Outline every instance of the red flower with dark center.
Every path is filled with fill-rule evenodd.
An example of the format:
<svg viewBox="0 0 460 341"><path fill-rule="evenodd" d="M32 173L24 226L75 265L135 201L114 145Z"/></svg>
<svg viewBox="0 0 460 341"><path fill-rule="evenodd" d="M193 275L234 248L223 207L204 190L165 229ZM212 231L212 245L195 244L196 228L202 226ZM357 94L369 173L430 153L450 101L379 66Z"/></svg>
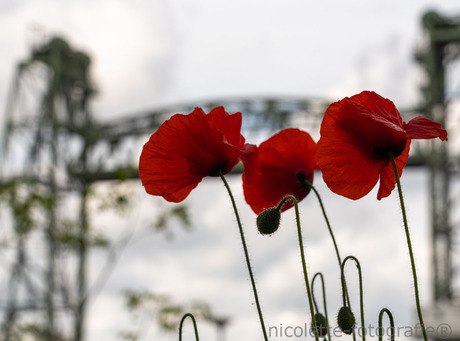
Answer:
<svg viewBox="0 0 460 341"><path fill-rule="evenodd" d="M426 118L420 117L413 118L406 125L393 103L374 92L365 91L356 95L331 104L326 112L321 125L321 137L318 143L317 159L325 182L333 192L351 199L358 199L369 193L380 179L380 185L377 196L379 200L389 195L395 187L396 181L389 153L393 154L400 177L408 158L411 139L430 139L438 137L443 141L447 140L447 133L440 125Z"/></svg>
<svg viewBox="0 0 460 341"><path fill-rule="evenodd" d="M144 146L140 157L139 168L139 173L142 183L149 194L162 196L167 200L173 202L179 202L185 199L205 176L217 176L228 173L239 161L240 152L246 140L240 133L242 118L241 113L229 114L221 107L216 107L207 115L201 108L197 108L189 115L176 114L163 123Z"/></svg>
<svg viewBox="0 0 460 341"><path fill-rule="evenodd" d="M293 195L299 202L310 192L310 188L304 180L312 183L314 170L317 169L316 156L316 144L312 139L309 134L298 129L285 129L257 146L249 144L244 145L241 157L244 165L243 182L244 195L247 202L257 215L266 209L276 206L286 195ZM288 200L281 209L281 212L293 206L292 201Z"/></svg>

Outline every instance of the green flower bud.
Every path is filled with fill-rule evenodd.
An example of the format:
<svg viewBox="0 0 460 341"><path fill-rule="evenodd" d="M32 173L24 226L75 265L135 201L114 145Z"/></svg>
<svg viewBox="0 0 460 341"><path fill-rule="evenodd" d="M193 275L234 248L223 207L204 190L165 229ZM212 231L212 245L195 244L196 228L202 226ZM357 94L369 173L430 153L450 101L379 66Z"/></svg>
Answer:
<svg viewBox="0 0 460 341"><path fill-rule="evenodd" d="M340 329L346 334L352 334L353 331L355 326L355 318L353 313L349 307L345 306L343 306L339 311L337 318L337 322Z"/></svg>
<svg viewBox="0 0 460 341"><path fill-rule="evenodd" d="M257 218L257 227L260 233L264 235L271 234L275 232L278 228L280 223L281 213L276 207L272 207L260 213Z"/></svg>
<svg viewBox="0 0 460 341"><path fill-rule="evenodd" d="M323 337L327 335L328 325L326 319L323 314L319 313L316 313L315 315L315 319L317 328L317 332L319 337Z"/></svg>

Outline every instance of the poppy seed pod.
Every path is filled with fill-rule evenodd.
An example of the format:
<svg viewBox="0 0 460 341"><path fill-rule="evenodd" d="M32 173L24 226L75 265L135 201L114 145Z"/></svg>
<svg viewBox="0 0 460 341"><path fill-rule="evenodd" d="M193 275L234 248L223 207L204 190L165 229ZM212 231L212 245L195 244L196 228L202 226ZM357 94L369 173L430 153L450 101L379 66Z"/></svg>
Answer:
<svg viewBox="0 0 460 341"><path fill-rule="evenodd" d="M352 334L353 330L355 326L355 318L353 313L349 307L345 306L343 306L339 311L337 318L337 323L339 327L344 333L349 335Z"/></svg>
<svg viewBox="0 0 460 341"><path fill-rule="evenodd" d="M319 337L323 337L327 335L328 324L327 323L326 319L323 314L319 313L316 313L315 315L316 327L317 333Z"/></svg>
<svg viewBox="0 0 460 341"><path fill-rule="evenodd" d="M278 228L280 224L281 212L275 207L267 209L260 213L257 218L257 227L260 233L264 235L271 234L275 232Z"/></svg>

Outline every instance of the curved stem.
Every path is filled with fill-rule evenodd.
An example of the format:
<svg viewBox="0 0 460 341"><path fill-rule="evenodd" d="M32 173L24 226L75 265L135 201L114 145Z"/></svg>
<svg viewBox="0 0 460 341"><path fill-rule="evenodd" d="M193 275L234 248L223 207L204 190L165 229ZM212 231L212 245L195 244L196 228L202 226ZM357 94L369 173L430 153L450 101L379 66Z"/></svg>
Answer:
<svg viewBox="0 0 460 341"><path fill-rule="evenodd" d="M334 247L339 266L340 269L342 265L342 261L340 255L338 246L330 223L321 197L318 191L313 185L313 184L306 179L303 179L304 184L308 186L315 194L317 198L321 208L323 216L327 225L329 233L331 237ZM345 290L346 297L349 303L349 298L348 291L345 284L344 290Z"/></svg>
<svg viewBox="0 0 460 341"><path fill-rule="evenodd" d="M318 314L319 310L315 297L314 286L314 282L317 277L320 277L321 279L322 288L323 298L325 293L324 286L323 276L321 272L319 272L314 275L311 283L312 297L315 310Z"/></svg>
<svg viewBox="0 0 460 341"><path fill-rule="evenodd" d="M189 317L192 319L193 327L194 327L195 337L196 341L199 341L198 331L197 328L196 321L193 315L189 313L186 313L182 318L180 322L179 331L179 341L183 340L182 339L182 332L183 324L186 318Z"/></svg>
<svg viewBox="0 0 460 341"><path fill-rule="evenodd" d="M295 212L297 228L299 245L301 256L302 268L307 292L310 309L310 311L312 318L312 325L316 341L319 341L317 326L315 316L312 295L308 278L304 249L303 242L302 233L300 223L300 216L298 207L298 203L295 197L291 195L287 195L289 196L284 197L278 205L277 209L280 209L286 200L292 200L294 203Z"/></svg>
<svg viewBox="0 0 460 341"><path fill-rule="evenodd" d="M345 292L346 284L345 275L344 271L346 263L350 259L354 261L358 270L359 280L360 303L360 308L362 336L363 341L365 341L365 333L366 335L364 316L363 291L362 274L360 264L357 258L353 256L347 256L344 260L342 264L341 271L342 288L342 293L344 306L346 306L346 297Z"/></svg>
<svg viewBox="0 0 460 341"><path fill-rule="evenodd" d="M423 336L425 341L428 341L427 335L424 324L423 319L420 302L418 285L418 281L416 271L415 262L412 247L405 207L402 191L399 175L396 164L395 159L392 153L389 153L390 158L393 168L396 180L399 195L400 203L404 225L406 238L409 252L412 271L415 293L416 307L418 316L422 331Z"/></svg>
<svg viewBox="0 0 460 341"><path fill-rule="evenodd" d="M311 287L312 291L313 304L314 302L315 309L318 313L318 307L315 299L314 290L314 283L316 278L318 277L321 279L321 283L323 302L323 306L325 314L326 325L327 329L328 340L330 341L331 340L329 324L329 321L327 309L327 304L325 287L323 274L320 271L313 276Z"/></svg>
<svg viewBox="0 0 460 341"><path fill-rule="evenodd" d="M391 332L390 341L394 341L395 340L395 336L394 321L392 314L387 308L382 308L379 314L378 329L378 337L379 341L382 341L383 333L383 329L382 324L383 314L386 313L389 319Z"/></svg>
<svg viewBox="0 0 460 341"><path fill-rule="evenodd" d="M330 223L327 215L325 209L323 202L319 193L312 183L305 179L304 178L304 183L311 189L313 190L318 200L325 220L331 237L332 239L337 258L338 259L339 267L341 267L342 262L339 251L337 243Z"/></svg>
<svg viewBox="0 0 460 341"><path fill-rule="evenodd" d="M222 173L219 174L225 186L230 197L238 225L246 262L249 273L257 309L261 326L265 341L268 341L267 333L266 330L260 305L254 277L250 263L248 250L245 239L243 229L239 215L233 195L227 181Z"/></svg>

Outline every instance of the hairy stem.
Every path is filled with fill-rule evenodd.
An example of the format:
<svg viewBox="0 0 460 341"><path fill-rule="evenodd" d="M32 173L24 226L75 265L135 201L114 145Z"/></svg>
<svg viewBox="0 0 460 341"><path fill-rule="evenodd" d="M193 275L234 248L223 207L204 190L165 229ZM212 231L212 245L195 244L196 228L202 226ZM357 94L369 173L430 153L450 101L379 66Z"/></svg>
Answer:
<svg viewBox="0 0 460 341"><path fill-rule="evenodd" d="M340 268L342 263L337 243L330 223L327 215L325 209L323 202L319 193L315 187L308 180L304 179L304 183L308 186L308 188L312 189L316 196L318 200L326 223L333 243L337 258L338 260L339 266Z"/></svg>
<svg viewBox="0 0 460 341"><path fill-rule="evenodd" d="M236 218L239 229L242 244L245 256L246 263L249 273L253 291L256 305L262 330L264 336L264 340L268 341L268 339L263 317L260 305L252 268L250 262L248 250L245 239L244 234L243 228L241 222L237 208L234 197L229 186L227 181L222 173L219 174L225 186L230 197Z"/></svg>
<svg viewBox="0 0 460 341"><path fill-rule="evenodd" d="M405 206L402 191L400 180L395 159L392 153L390 153L390 157L394 172L396 180L399 196L401 209L405 231L406 238L409 252L411 265L413 278L415 293L416 307L418 316L422 331L423 336L425 341L429 341L428 340L423 320L421 308L419 295L418 282L414 257L412 247L407 218Z"/></svg>
<svg viewBox="0 0 460 341"><path fill-rule="evenodd" d="M358 270L359 282L360 304L360 308L362 336L362 340L365 341L365 325L364 314L363 291L363 285L361 267L359 262L357 258L353 256L347 256L344 260L341 267L341 276L343 292L342 291L343 299L343 303L345 307L346 305L346 297L345 293L346 293L345 289L346 287L345 272L345 268L346 262L350 259L354 261ZM349 301L349 305L350 307L350 303ZM353 337L355 338L354 334Z"/></svg>
<svg viewBox="0 0 460 341"><path fill-rule="evenodd" d="M316 278L319 277L321 280L321 285L323 301L323 305L325 316L327 330L328 340L330 341L331 339L329 324L329 320L328 316L327 307L326 293L323 274L320 271L313 276L311 287L312 291L312 296L315 309L318 313L319 311L315 298L314 291L314 283Z"/></svg>
<svg viewBox="0 0 460 341"><path fill-rule="evenodd" d="M319 193L312 183L305 179L303 179L304 184L314 192L318 200L324 218L330 235L333 243L338 263L340 269L342 265L342 261L340 255L338 246L329 220L321 197ZM346 297L349 303L349 298L348 291L345 283L345 289L344 287Z"/></svg>
<svg viewBox="0 0 460 341"><path fill-rule="evenodd" d="M390 341L394 341L395 339L395 332L394 321L392 313L386 308L382 308L379 314L378 327L378 341L382 341L383 335L383 325L382 327L383 314L386 313L388 317L390 324L390 328L391 332Z"/></svg>
<svg viewBox="0 0 460 341"><path fill-rule="evenodd" d="M308 278L303 241L301 228L300 221L300 216L298 207L298 203L295 197L291 195L289 195L282 199L282 201L278 205L278 209L280 209L286 200L292 200L294 203L295 212L297 228L299 245L301 256L302 268L307 292L310 309L310 311L312 318L312 325L316 341L319 341L317 326L315 316L314 309L314 305L310 285Z"/></svg>

